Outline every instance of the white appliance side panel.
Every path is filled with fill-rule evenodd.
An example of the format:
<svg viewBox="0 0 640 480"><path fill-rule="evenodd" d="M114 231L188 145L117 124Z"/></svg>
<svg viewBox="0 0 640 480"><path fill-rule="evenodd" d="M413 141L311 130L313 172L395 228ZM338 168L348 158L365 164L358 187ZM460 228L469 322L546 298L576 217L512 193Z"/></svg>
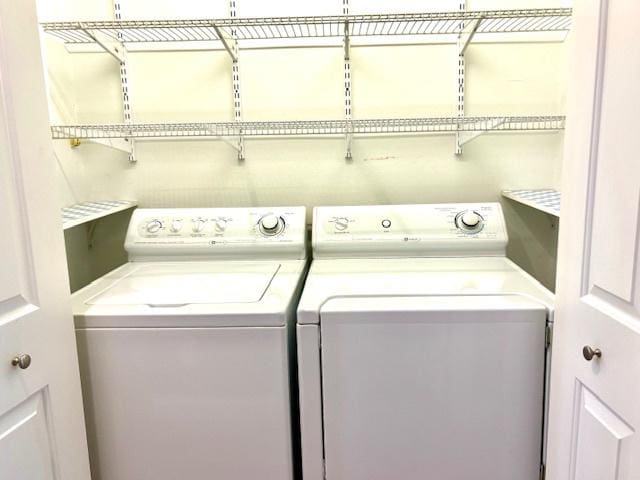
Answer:
<svg viewBox="0 0 640 480"><path fill-rule="evenodd" d="M320 329L318 325L297 325L298 374L301 434L302 470L304 480L323 480L324 475L323 458L324 460L323 441L322 414L321 366L320 357Z"/></svg>
<svg viewBox="0 0 640 480"><path fill-rule="evenodd" d="M292 478L291 427L286 328L277 328L148 329L98 329L78 330L77 334L92 468L94 475L101 480L173 480L181 478L260 479L284 480Z"/></svg>
<svg viewBox="0 0 640 480"><path fill-rule="evenodd" d="M534 307L511 310L471 309L420 311L410 309L378 312L325 312L321 313L323 399L326 476L327 480L422 480L427 477L454 480L538 480L541 459L546 310Z"/></svg>

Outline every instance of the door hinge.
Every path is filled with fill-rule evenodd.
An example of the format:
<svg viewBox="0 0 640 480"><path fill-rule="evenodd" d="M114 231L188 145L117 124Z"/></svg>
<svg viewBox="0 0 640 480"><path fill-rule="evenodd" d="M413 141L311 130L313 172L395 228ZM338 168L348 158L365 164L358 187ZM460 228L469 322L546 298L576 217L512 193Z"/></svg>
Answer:
<svg viewBox="0 0 640 480"><path fill-rule="evenodd" d="M539 480L545 480L546 476L546 466L543 464L541 464L540 467L540 473Z"/></svg>
<svg viewBox="0 0 640 480"><path fill-rule="evenodd" d="M553 328L551 324L547 324L545 331L545 345L546 349L550 349L552 344L553 336Z"/></svg>

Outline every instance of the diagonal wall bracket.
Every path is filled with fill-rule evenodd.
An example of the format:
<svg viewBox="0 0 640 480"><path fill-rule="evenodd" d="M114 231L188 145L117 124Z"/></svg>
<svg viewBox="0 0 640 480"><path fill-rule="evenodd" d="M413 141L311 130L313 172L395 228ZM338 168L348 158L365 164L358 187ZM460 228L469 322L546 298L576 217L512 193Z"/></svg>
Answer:
<svg viewBox="0 0 640 480"><path fill-rule="evenodd" d="M80 22L80 29L106 52L116 59L120 63L124 63L126 60L124 54L125 46L120 42L114 41L102 33L97 31L86 28L86 24Z"/></svg>

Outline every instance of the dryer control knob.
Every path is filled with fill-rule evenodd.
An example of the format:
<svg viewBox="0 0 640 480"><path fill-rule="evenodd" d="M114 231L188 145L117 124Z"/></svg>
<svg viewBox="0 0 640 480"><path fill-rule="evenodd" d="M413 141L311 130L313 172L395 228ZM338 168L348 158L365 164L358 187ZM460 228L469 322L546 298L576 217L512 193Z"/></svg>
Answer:
<svg viewBox="0 0 640 480"><path fill-rule="evenodd" d="M214 222L214 227L216 232L218 233L222 233L226 230L227 226L227 220L223 218L219 218L221 219L216 219Z"/></svg>
<svg viewBox="0 0 640 480"><path fill-rule="evenodd" d="M261 218L258 223L260 231L265 235L270 236L279 234L284 228L284 220L280 217L273 214L268 214Z"/></svg>
<svg viewBox="0 0 640 480"><path fill-rule="evenodd" d="M461 230L468 233L476 233L483 229L483 217L476 212L470 210L461 212L456 215L455 222L456 226Z"/></svg>
<svg viewBox="0 0 640 480"><path fill-rule="evenodd" d="M192 231L195 233L199 233L203 231L205 227L206 221L203 219L194 219L192 222Z"/></svg>
<svg viewBox="0 0 640 480"><path fill-rule="evenodd" d="M146 224L146 231L151 234L155 234L159 232L162 227L162 222L159 220L155 219L150 221Z"/></svg>
<svg viewBox="0 0 640 480"><path fill-rule="evenodd" d="M474 212L466 212L461 216L461 220L464 225L468 227L473 228L477 227L481 220L479 216Z"/></svg>
<svg viewBox="0 0 640 480"><path fill-rule="evenodd" d="M349 223L349 219L345 217L339 217L334 220L334 226L336 230L340 231L344 231L348 229Z"/></svg>
<svg viewBox="0 0 640 480"><path fill-rule="evenodd" d="M179 232L182 228L182 220L178 219L176 219L171 222L171 226L170 228L173 233L175 233Z"/></svg>

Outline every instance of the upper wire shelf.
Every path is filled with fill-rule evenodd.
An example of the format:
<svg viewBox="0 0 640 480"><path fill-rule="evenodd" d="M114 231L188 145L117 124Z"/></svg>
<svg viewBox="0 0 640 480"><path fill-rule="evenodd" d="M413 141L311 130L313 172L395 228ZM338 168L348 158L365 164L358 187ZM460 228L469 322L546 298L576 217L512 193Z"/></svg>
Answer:
<svg viewBox="0 0 640 480"><path fill-rule="evenodd" d="M570 27L572 10L568 8L439 12L429 13L351 15L250 18L174 20L145 20L66 22L49 22L41 23L44 31L63 40L66 44L90 44L96 42L96 32L118 42L127 43L184 42L221 40L221 36L241 40L336 37L352 36L394 36L459 34L462 28L471 23L475 23L476 34L543 32L567 31Z"/></svg>
<svg viewBox="0 0 640 480"><path fill-rule="evenodd" d="M185 123L109 124L83 125L56 125L51 127L52 139L143 138L188 137L236 137L327 135L338 135L353 134L358 135L471 132L508 131L531 131L560 130L564 128L565 116L511 116L493 117L438 117L416 118L349 120L290 121Z"/></svg>

